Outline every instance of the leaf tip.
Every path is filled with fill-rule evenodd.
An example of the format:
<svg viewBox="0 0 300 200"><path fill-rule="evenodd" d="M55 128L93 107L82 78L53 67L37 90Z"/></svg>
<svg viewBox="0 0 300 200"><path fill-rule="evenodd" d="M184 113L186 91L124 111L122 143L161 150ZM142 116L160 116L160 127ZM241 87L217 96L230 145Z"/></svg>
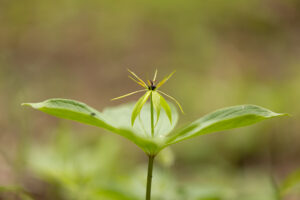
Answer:
<svg viewBox="0 0 300 200"><path fill-rule="evenodd" d="M292 116L288 113L279 113L271 111L270 117L285 117L286 116L290 117Z"/></svg>
<svg viewBox="0 0 300 200"><path fill-rule="evenodd" d="M292 115L288 113L275 113L275 116L286 117L284 116L291 117L292 117Z"/></svg>
<svg viewBox="0 0 300 200"><path fill-rule="evenodd" d="M32 104L33 103L21 103L21 106L26 106L33 107Z"/></svg>
<svg viewBox="0 0 300 200"><path fill-rule="evenodd" d="M21 106L27 106L35 109L39 109L41 107L40 103L22 103Z"/></svg>

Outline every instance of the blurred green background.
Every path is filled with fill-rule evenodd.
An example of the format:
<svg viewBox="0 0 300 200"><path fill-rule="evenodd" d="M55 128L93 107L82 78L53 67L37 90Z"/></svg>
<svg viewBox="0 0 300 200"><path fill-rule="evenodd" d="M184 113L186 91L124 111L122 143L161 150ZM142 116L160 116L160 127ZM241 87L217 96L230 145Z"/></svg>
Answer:
<svg viewBox="0 0 300 200"><path fill-rule="evenodd" d="M275 190L290 173L300 168L300 104L300 0L222 0L158 1L56 0L22 0L0 0L0 189L0 199L8 200L19 199L53 200L89 200L98 199L127 200L144 199L147 157L137 147L124 139L96 128L58 119L21 107L21 102L36 102L55 97L75 99L86 103L100 110L106 107L136 100L137 96L111 103L112 98L137 89L137 85L127 78L127 67L148 80L157 68L159 79L174 70L178 71L163 89L180 101L187 115L181 115L179 126L218 108L240 104L256 104L280 112L288 112L293 117L273 120L253 126L200 137L177 144L163 153L155 167L153 200L266 200L277 199ZM299 200L299 187L288 192L284 199Z"/></svg>

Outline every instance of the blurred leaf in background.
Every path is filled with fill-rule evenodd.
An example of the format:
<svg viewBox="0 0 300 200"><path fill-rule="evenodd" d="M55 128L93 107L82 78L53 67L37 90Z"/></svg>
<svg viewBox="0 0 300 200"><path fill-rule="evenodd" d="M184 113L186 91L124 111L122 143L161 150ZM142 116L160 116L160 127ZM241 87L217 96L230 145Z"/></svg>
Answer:
<svg viewBox="0 0 300 200"><path fill-rule="evenodd" d="M14 186L0 186L0 196L5 199L8 200L9 200L13 199L18 198L22 200L33 200L33 199L28 192L25 191L22 187Z"/></svg>
<svg viewBox="0 0 300 200"><path fill-rule="evenodd" d="M300 195L299 191L300 187L300 169L297 170L291 173L285 178L280 186L279 191L281 197L285 197L289 195L289 194Z"/></svg>
<svg viewBox="0 0 300 200"><path fill-rule="evenodd" d="M124 158L120 157L122 148L117 140L108 136L103 136L96 139L92 137L89 139L79 139L83 136L76 136L63 126L57 129L54 139L49 141L45 145L32 144L28 156L27 165L34 177L55 187L58 193L56 199L102 199L112 200L143 199L146 179L145 174L146 166L143 164L130 170L123 168L129 168L124 163L120 164ZM241 178L240 175L232 171L223 172L216 165L215 170L205 166L199 168L198 172L195 176L201 180L190 184L189 181L178 181L176 176L170 171L171 161L167 161L162 158L159 158L162 162L155 171L154 180L153 199L160 200L182 200L180 199L201 200L213 199L236 200L240 199L251 200L257 199L266 200L272 200L271 184L268 181L268 176L255 171L248 173L247 177ZM166 153L170 160L171 150L166 148L159 157L163 157Z"/></svg>

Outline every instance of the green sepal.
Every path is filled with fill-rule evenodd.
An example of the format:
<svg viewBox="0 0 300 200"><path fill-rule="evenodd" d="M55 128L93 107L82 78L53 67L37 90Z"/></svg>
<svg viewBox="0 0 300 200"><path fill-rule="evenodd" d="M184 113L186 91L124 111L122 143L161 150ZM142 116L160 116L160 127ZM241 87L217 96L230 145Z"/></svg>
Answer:
<svg viewBox="0 0 300 200"><path fill-rule="evenodd" d="M133 112L132 110L131 121L131 125L133 126L137 116L138 116L142 108L147 101L151 94L151 91L149 91L145 93L137 102L134 107Z"/></svg>
<svg viewBox="0 0 300 200"><path fill-rule="evenodd" d="M156 125L158 121L160 116L161 106L161 98L159 94L157 93L159 92L153 91L152 92L152 100L154 108L156 112L157 117L156 118L156 123L155 123Z"/></svg>
<svg viewBox="0 0 300 200"><path fill-rule="evenodd" d="M165 111L168 117L171 124L172 124L172 112L170 107L166 100L159 94L158 94L160 97L160 103L161 105Z"/></svg>

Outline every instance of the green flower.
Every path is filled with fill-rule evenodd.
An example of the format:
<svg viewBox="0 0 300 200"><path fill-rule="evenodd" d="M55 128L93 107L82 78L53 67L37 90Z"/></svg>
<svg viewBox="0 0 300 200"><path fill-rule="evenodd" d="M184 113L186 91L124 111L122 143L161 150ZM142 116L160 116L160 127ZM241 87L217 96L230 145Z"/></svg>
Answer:
<svg viewBox="0 0 300 200"><path fill-rule="evenodd" d="M158 89L168 81L172 76L175 72L174 70L170 75L167 76L161 81L156 84L157 72L157 70L155 71L154 76L152 80L147 80L148 84L147 84L138 76L135 73L128 69L128 71L133 75L128 77L145 89L141 90L140 90L129 93L113 99L111 100L117 100L138 93L142 92L146 92L137 102L134 107L131 117L131 122L132 126L133 126L137 117L140 113L143 107L150 97L151 106L153 106L157 114L155 126L159 120L161 108L163 108L165 111L168 117L171 124L172 124L172 113L171 109L169 105L162 95L163 95L169 98L175 102L178 106L182 113L184 113L182 107L178 101L173 97L159 90Z"/></svg>

